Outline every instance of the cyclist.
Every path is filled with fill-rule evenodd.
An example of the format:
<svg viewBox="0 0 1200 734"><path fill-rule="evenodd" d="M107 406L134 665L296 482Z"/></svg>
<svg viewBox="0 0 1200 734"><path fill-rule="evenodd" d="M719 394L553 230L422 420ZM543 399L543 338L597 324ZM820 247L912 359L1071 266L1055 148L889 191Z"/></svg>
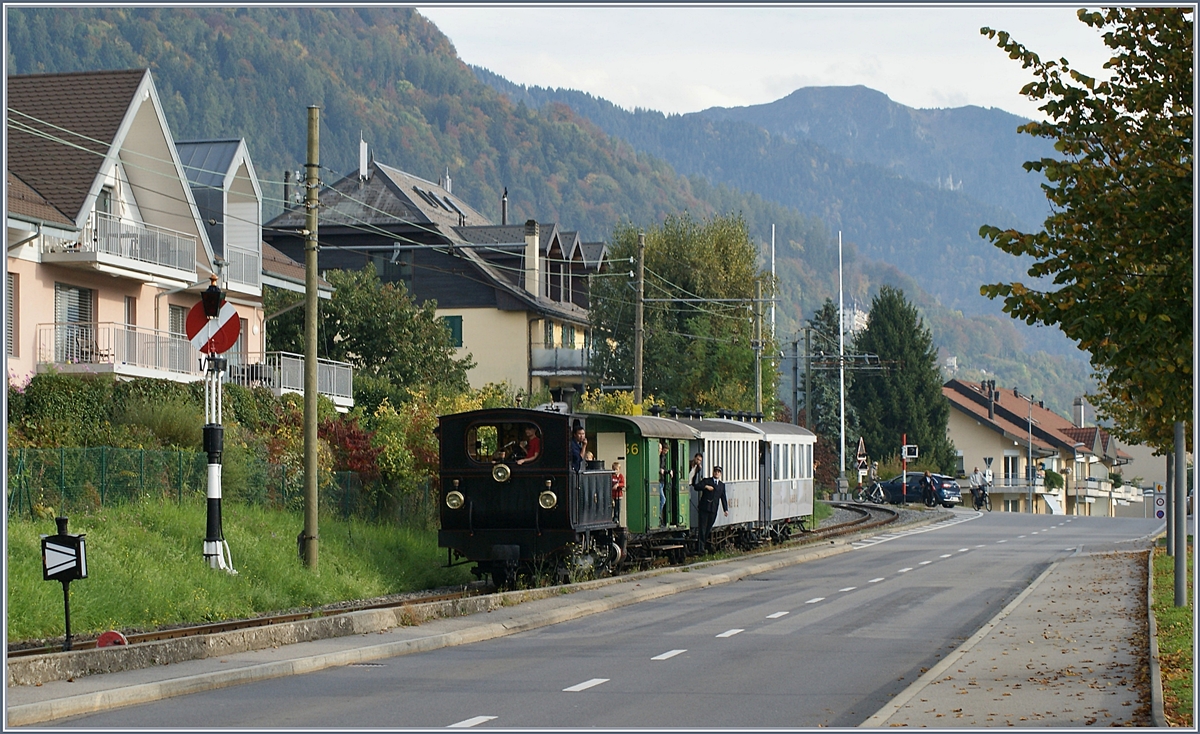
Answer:
<svg viewBox="0 0 1200 734"><path fill-rule="evenodd" d="M974 506L977 510L980 504L980 498L981 490L985 483L983 474L976 465L969 478L970 486Z"/></svg>

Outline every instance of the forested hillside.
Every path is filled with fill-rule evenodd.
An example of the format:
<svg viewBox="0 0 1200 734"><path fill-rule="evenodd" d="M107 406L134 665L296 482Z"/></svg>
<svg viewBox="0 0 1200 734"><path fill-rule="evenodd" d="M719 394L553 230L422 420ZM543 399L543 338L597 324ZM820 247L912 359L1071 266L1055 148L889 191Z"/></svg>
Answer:
<svg viewBox="0 0 1200 734"><path fill-rule="evenodd" d="M585 239L606 239L621 221L647 227L673 213L689 212L698 217L741 212L754 239L765 245L775 223L780 281L779 337L786 339L825 296L836 295L836 227L846 202L871 197L867 182L879 179L881 169L869 164L844 164L831 154L822 159L847 187L824 211L799 210L787 201L762 194L748 180L728 181L707 174L681 175L673 165L615 135L610 135L564 104L522 105L479 82L438 29L410 8L374 7L356 8L8 8L6 56L11 74L150 67L175 139L246 137L267 197L267 217L282 209L282 173L303 163L307 105L322 107L321 160L329 183L356 167L360 132L377 160L436 181L448 168L456 194L498 221L500 193L508 187L512 222L532 218L579 230ZM1020 353L1022 339L984 324L955 328L962 321L923 292L938 293L943 277L921 280L920 289L898 269L863 251L867 243L846 238L847 291L864 303L882 283L904 287L935 323L946 319L943 345L965 361L994 371L1002 350L1017 350L1019 365L1032 362ZM807 162L796 142L752 130L747 123L721 122L740 126L739 135L760 139L762 174L797 180L797 189L830 200L819 188L831 175L814 176L770 166L772 156ZM973 333L985 327L994 335L992 352L968 354L952 334ZM915 234L898 230L882 240L902 251ZM1061 399L1067 403L1078 390L1064 385ZM965 235L974 223L960 217L959 230ZM888 198L912 198L899 187ZM920 196L954 196L931 189ZM723 129L699 125L694 134ZM980 242L978 257L991 255Z"/></svg>

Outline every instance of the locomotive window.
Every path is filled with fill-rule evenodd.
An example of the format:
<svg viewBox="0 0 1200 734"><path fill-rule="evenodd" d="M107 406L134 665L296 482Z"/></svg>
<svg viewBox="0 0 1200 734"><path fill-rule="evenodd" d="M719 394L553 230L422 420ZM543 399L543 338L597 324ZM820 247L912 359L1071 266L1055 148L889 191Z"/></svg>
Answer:
<svg viewBox="0 0 1200 734"><path fill-rule="evenodd" d="M491 424L477 424L469 428L466 435L468 456L474 461L483 463L514 462L521 464L527 464L538 460L542 453L542 437L540 429L534 424L522 422Z"/></svg>

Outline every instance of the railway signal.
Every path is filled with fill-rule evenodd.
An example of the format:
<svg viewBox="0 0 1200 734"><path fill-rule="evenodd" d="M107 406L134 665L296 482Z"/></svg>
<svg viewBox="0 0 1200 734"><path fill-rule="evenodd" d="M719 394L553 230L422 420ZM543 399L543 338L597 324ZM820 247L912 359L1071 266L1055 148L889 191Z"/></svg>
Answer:
<svg viewBox="0 0 1200 734"><path fill-rule="evenodd" d="M85 542L85 534L72 535L67 533L68 517L55 518L58 534L49 536L41 535L41 544L43 563L43 579L49 581L58 581L62 583L64 603L65 627L64 651L70 651L72 647L72 638L69 607L69 583L73 580L87 578Z"/></svg>
<svg viewBox="0 0 1200 734"><path fill-rule="evenodd" d="M229 350L237 340L241 326L235 308L225 301L213 275L208 289L202 293L201 300L190 310L185 326L189 340L207 355L204 384L205 404L205 423L203 427L203 447L208 459L207 484L207 513L206 532L202 553L211 568L219 568L235 575L228 546L223 536L221 509L222 494L221 477L223 445L222 405L222 389L227 363L226 358L214 356Z"/></svg>

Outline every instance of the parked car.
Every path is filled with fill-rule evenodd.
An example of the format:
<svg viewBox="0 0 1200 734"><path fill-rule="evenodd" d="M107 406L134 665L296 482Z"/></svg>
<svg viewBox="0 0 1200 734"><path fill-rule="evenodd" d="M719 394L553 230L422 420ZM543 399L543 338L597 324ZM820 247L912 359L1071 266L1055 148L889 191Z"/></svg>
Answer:
<svg viewBox="0 0 1200 734"><path fill-rule="evenodd" d="M946 475L932 474L936 503L941 504L945 507L950 508L963 502L961 489L955 478ZM907 474L907 486L904 495L904 503L921 504L923 500L920 484L923 473L915 472ZM902 474L891 479L881 483L888 502L892 504L900 504Z"/></svg>

